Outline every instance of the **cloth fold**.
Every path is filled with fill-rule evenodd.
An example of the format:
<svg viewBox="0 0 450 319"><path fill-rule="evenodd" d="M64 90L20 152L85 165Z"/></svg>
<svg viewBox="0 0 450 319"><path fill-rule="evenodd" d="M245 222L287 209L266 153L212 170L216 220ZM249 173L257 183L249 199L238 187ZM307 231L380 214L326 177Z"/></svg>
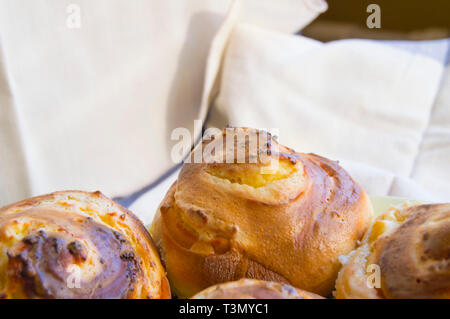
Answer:
<svg viewBox="0 0 450 319"><path fill-rule="evenodd" d="M1 144L0 165L0 206L31 196L66 189L100 190L110 197L130 195L153 183L176 165L170 155L174 142L170 139L173 128L182 127L194 131L194 119L204 119L206 111L201 105L207 56L214 36L222 24L232 1L188 0L135 0L127 2L120 0L81 0L75 1L29 0L0 0L0 140ZM299 0L283 0L275 2L267 0L244 0L240 11L239 20L284 32L296 32L325 9L321 1ZM317 2L318 5L306 7L306 2Z"/></svg>

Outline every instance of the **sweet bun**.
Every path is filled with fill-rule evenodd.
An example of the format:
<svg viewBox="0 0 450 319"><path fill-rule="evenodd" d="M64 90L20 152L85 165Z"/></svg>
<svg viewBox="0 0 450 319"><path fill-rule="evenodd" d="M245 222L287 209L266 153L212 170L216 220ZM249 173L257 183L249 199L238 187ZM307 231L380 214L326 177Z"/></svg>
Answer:
<svg viewBox="0 0 450 319"><path fill-rule="evenodd" d="M324 299L321 296L298 289L295 288L287 284L251 279L241 279L236 281L219 284L208 288L191 297L194 299Z"/></svg>
<svg viewBox="0 0 450 319"><path fill-rule="evenodd" d="M400 298L404 299L419 298L450 298L450 204L434 204L430 205L420 205L403 208L392 208L375 220L365 237L360 247L350 254L337 279L335 297L340 298Z"/></svg>
<svg viewBox="0 0 450 319"><path fill-rule="evenodd" d="M177 180L169 190L159 207L151 227L151 233L160 252L174 293L181 297L189 297L211 285L243 278L250 278L287 283L299 288L325 296L331 293L340 265L338 257L353 250L369 226L372 216L372 207L364 190L335 162L313 154L298 153L282 145L269 133L247 128L227 128L222 132L204 140L194 149L189 162L184 164ZM202 161L196 162L199 149L203 151Z"/></svg>
<svg viewBox="0 0 450 319"><path fill-rule="evenodd" d="M100 192L64 191L27 199L0 209L0 297L5 298L170 298L170 289L162 266L149 234L139 220L124 208L105 197Z"/></svg>

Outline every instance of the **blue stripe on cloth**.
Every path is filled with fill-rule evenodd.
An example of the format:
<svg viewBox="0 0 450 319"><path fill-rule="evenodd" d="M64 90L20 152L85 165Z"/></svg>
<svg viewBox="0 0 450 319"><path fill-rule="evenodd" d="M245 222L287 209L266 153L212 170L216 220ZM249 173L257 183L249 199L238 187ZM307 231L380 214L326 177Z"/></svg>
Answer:
<svg viewBox="0 0 450 319"><path fill-rule="evenodd" d="M381 42L389 45L396 48L402 49L415 54L418 54L432 58L438 61L443 65L447 65L449 62L449 58L450 38L438 40L418 41L381 41Z"/></svg>
<svg viewBox="0 0 450 319"><path fill-rule="evenodd" d="M177 164L177 165L173 167L167 171L155 181L146 186L139 190L131 194L126 196L118 197L113 198L114 201L127 208L131 206L136 200L144 194L150 191L160 184L174 172L179 168L180 168L182 164Z"/></svg>

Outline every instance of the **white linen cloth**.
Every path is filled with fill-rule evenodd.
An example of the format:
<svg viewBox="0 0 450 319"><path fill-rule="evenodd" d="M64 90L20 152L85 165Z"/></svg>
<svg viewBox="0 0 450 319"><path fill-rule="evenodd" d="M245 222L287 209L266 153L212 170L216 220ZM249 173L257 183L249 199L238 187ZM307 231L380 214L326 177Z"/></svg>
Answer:
<svg viewBox="0 0 450 319"><path fill-rule="evenodd" d="M315 152L339 161L371 195L393 195L419 199L449 201L450 153L450 70L444 68L442 57L433 56L435 51L448 52L448 41L424 43L412 42L390 43L362 40L344 40L324 44L292 33L300 29L325 9L322 1L294 1L244 0L236 3L224 23L224 18L231 1L189 0L135 0L126 3L119 0L76 1L81 10L81 29L71 29L66 26L67 6L75 1L25 0L0 0L0 206L30 196L62 189L102 190L107 196L121 196L127 206L176 164L170 159L172 129L181 126L193 130L194 119L205 119L211 105L207 126L239 125L279 129L280 142L303 152ZM178 174L176 170L136 200L130 207L145 223L149 223L163 196Z"/></svg>
<svg viewBox="0 0 450 319"><path fill-rule="evenodd" d="M385 42L362 40L345 40L323 43L300 36L281 33L247 24L237 23L231 32L217 35L218 39L228 36L218 79L218 96L214 99L207 126L221 127L227 124L263 128L278 128L280 142L302 152L314 152L339 161L366 190L371 195L385 195L405 197L419 200L450 201L450 189L447 184L450 178L450 77L448 69L444 72L449 40L418 42ZM136 201L131 207L145 222L151 222L154 212L165 193L177 176L177 171L162 183Z"/></svg>
<svg viewBox="0 0 450 319"><path fill-rule="evenodd" d="M170 154L173 143L170 138L172 130L178 126L193 130L194 119L204 119L207 110L201 104L206 60L212 39L223 21L232 0L134 0L130 1L118 0L0 0L0 206L31 196L63 189L102 190L107 196L126 196L153 182L174 166ZM243 0L240 20L283 32L296 32L327 8L322 1L300 0Z"/></svg>

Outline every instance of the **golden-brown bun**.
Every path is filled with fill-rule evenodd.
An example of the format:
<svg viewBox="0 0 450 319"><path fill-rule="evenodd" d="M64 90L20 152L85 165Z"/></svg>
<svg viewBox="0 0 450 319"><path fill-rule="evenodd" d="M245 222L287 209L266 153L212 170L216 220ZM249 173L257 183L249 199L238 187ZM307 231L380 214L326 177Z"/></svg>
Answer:
<svg viewBox="0 0 450 319"><path fill-rule="evenodd" d="M321 296L295 288L287 284L251 279L241 279L236 281L219 284L208 288L193 296L192 299L324 299Z"/></svg>
<svg viewBox="0 0 450 319"><path fill-rule="evenodd" d="M450 204L436 204L432 205L421 205L402 208L392 208L375 220L370 229L365 236L361 246L348 256L348 260L340 272L337 280L335 296L341 298L450 298ZM377 287L377 273L379 279Z"/></svg>
<svg viewBox="0 0 450 319"><path fill-rule="evenodd" d="M91 193L79 191L63 191L27 199L0 209L0 297L5 298L170 298L170 289L157 252L148 233L140 221L132 214L124 208L105 197L99 192Z"/></svg>
<svg viewBox="0 0 450 319"><path fill-rule="evenodd" d="M152 235L160 251L174 294L183 297L188 297L216 283L232 281L243 277L288 283L299 288L326 296L331 293L340 265L337 257L351 251L367 229L371 221L372 209L366 193L337 163L313 154L298 153L277 143L275 139L262 131L242 129L228 129L222 133L241 135L256 134L261 141L254 151L248 139L238 139L235 143L235 153L245 150L245 163L224 163L223 159L230 151L223 134L201 144L205 151L215 149L213 160L200 163L185 163L177 180L168 191L157 212L151 228ZM266 159L259 159L262 153L267 155ZM196 147L192 155L194 157L200 145ZM223 143L223 153L220 147Z"/></svg>

